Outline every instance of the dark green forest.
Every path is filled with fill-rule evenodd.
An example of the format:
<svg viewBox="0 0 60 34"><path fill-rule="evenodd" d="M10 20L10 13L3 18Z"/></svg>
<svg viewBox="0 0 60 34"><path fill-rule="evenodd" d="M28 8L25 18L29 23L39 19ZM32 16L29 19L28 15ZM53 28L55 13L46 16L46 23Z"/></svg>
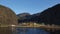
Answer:
<svg viewBox="0 0 60 34"><path fill-rule="evenodd" d="M43 11L39 13L33 14L32 15L28 13L25 13L17 14L17 16L19 19L18 18L18 23L21 23L26 22L27 23L32 22L41 23L48 24L52 25L50 24L60 25L60 4L56 4L58 5L55 5L51 7L50 7L47 9L46 9Z"/></svg>

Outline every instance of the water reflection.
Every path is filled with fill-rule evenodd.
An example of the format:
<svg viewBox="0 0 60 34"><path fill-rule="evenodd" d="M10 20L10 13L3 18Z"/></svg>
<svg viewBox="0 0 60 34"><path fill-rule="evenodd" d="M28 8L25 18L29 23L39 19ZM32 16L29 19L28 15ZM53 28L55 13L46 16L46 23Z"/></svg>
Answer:
<svg viewBox="0 0 60 34"><path fill-rule="evenodd" d="M44 29L36 28L16 28L17 32L17 34L49 34L49 32L42 30Z"/></svg>

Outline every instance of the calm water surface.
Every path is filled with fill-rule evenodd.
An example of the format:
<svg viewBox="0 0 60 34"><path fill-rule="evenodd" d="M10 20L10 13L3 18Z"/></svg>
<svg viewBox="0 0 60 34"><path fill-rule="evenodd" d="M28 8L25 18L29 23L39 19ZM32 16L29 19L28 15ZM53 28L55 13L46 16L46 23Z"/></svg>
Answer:
<svg viewBox="0 0 60 34"><path fill-rule="evenodd" d="M17 34L49 34L49 32L42 30L44 29L36 28L16 28L17 32Z"/></svg>

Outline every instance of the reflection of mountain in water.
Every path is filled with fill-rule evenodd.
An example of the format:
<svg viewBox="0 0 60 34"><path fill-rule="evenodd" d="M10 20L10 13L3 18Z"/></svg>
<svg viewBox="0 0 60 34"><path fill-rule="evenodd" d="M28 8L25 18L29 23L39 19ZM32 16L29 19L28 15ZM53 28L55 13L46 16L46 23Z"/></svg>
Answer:
<svg viewBox="0 0 60 34"><path fill-rule="evenodd" d="M50 33L39 28L17 28L17 30L18 32L16 33L21 34L48 34Z"/></svg>

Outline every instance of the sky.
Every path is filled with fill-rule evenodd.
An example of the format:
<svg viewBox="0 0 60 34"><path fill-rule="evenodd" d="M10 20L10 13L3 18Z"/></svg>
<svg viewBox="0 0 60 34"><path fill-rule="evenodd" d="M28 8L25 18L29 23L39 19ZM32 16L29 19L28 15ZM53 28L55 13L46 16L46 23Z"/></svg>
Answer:
<svg viewBox="0 0 60 34"><path fill-rule="evenodd" d="M41 12L48 8L60 3L60 0L0 0L0 5L3 5L10 8L11 9L17 14L24 13L28 13L33 14Z"/></svg>

